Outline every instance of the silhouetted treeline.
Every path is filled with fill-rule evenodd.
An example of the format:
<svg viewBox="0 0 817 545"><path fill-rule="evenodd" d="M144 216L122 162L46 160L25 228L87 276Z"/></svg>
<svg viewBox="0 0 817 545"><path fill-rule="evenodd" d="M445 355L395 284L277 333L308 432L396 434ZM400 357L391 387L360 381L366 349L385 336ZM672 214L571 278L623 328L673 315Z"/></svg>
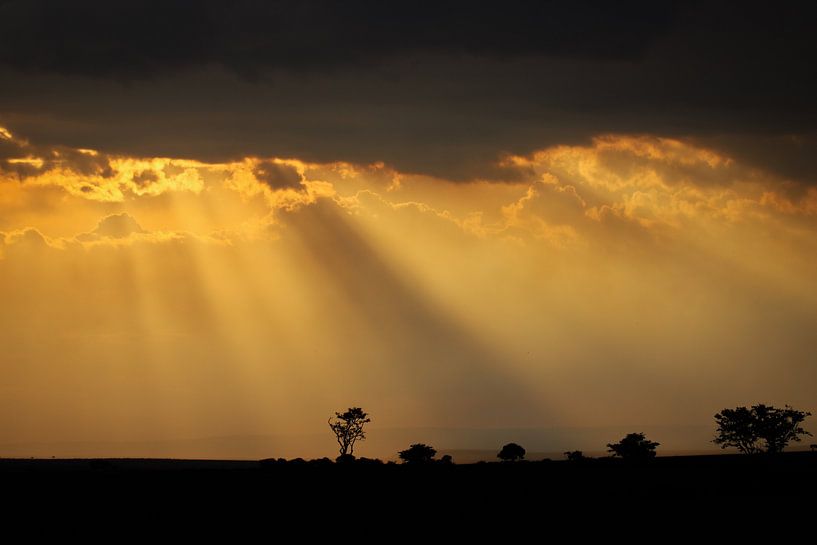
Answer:
<svg viewBox="0 0 817 545"><path fill-rule="evenodd" d="M792 442L800 442L802 436L812 435L800 425L812 413L795 409L787 405L783 408L758 404L751 407L737 407L733 409L724 409L714 416L717 428L712 442L724 448L733 447L745 454L776 454L781 452ZM364 426L372 421L361 407L350 407L344 412L337 412L329 420L330 427L336 437L340 454L335 460L339 463L354 462L353 449L356 441L365 439ZM644 433L629 433L616 443L608 443L607 448L610 456L620 458L629 463L645 464L656 457L656 450L660 443L647 438ZM421 443L415 443L397 453L400 460L406 464L427 466L433 463L453 464L453 459L448 455L439 460L435 459L437 452L434 447ZM524 461L526 450L523 446L512 442L504 445L496 456L504 462ZM574 462L587 460L580 450L564 452L566 459ZM817 451L817 445L811 444L809 449Z"/></svg>
<svg viewBox="0 0 817 545"><path fill-rule="evenodd" d="M98 485L118 485L122 490L147 488L149 494L161 490L174 490L176 495L198 489L207 494L226 488L249 492L258 488L306 501L312 493L331 495L340 490L352 495L376 494L391 501L405 489L423 489L430 499L438 495L452 501L469 501L469 493L485 498L497 490L507 495L533 489L547 490L548 495L579 496L596 494L663 498L683 496L782 494L812 494L817 486L817 452L801 451L769 456L748 456L737 454L658 457L645 464L634 464L619 458L608 457L550 461L484 462L469 464L454 464L441 461L416 464L360 458L339 463L327 458L314 460L292 459L274 459L255 461L115 460L0 460L0 477L8 493L20 486L34 489L67 488L80 492Z"/></svg>

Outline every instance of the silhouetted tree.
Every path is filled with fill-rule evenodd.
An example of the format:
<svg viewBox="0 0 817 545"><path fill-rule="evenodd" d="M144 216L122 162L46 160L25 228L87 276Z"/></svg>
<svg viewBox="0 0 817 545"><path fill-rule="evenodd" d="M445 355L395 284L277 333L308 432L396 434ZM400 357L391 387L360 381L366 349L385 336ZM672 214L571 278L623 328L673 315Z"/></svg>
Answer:
<svg viewBox="0 0 817 545"><path fill-rule="evenodd" d="M733 409L724 409L714 416L718 425L714 442L723 448L734 447L746 454L765 452L772 454L780 452L792 441L800 441L800 435L812 435L802 428L801 424L812 413L796 410L787 405L783 409L761 404L750 407L737 407Z"/></svg>
<svg viewBox="0 0 817 545"><path fill-rule="evenodd" d="M654 458L656 454L655 448L661 444L647 440L643 433L629 433L618 443L607 445L608 451L612 453L612 456L619 456L625 460L638 461L645 461Z"/></svg>
<svg viewBox="0 0 817 545"><path fill-rule="evenodd" d="M515 443L510 443L503 446L501 450L497 455L497 457L504 461L514 461L524 459L526 451L523 447Z"/></svg>
<svg viewBox="0 0 817 545"><path fill-rule="evenodd" d="M800 425L812 413L796 410L786 404L783 409L762 405L753 406L757 419L755 428L758 436L765 444L767 453L780 453L791 441L800 442L800 435L812 435Z"/></svg>
<svg viewBox="0 0 817 545"><path fill-rule="evenodd" d="M579 450L574 451L568 451L564 452L564 456L565 455L568 461L576 462L585 460L587 458L583 454L583 452Z"/></svg>
<svg viewBox="0 0 817 545"><path fill-rule="evenodd" d="M330 416L329 425L336 436L339 448L341 458L348 455L353 455L354 447L356 441L365 439L365 434L363 429L364 425L371 421L367 413L363 411L360 407L351 407L345 413L336 412L334 419Z"/></svg>
<svg viewBox="0 0 817 545"><path fill-rule="evenodd" d="M413 464L426 463L431 462L436 454L437 451L432 447L424 444L412 444L409 448L398 453L399 458L405 463Z"/></svg>
<svg viewBox="0 0 817 545"><path fill-rule="evenodd" d="M722 449L729 447L735 447L743 453L750 454L762 451L757 444L758 438L755 432L755 417L753 411L746 407L738 407L734 409L724 409L714 416L717 424L716 437L713 442L720 445Z"/></svg>
<svg viewBox="0 0 817 545"><path fill-rule="evenodd" d="M440 463L448 465L453 464L453 459L451 455L446 454L441 457L440 462Z"/></svg>

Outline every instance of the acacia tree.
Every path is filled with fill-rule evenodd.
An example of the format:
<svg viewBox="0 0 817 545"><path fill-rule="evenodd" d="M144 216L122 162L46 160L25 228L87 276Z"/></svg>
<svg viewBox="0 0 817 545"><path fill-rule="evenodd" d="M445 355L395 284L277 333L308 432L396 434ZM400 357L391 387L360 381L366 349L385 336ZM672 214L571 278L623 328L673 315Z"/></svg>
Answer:
<svg viewBox="0 0 817 545"><path fill-rule="evenodd" d="M578 462L583 461L587 459L581 450L576 450L574 451L565 451L564 454L567 460L573 462Z"/></svg>
<svg viewBox="0 0 817 545"><path fill-rule="evenodd" d="M762 451L757 443L758 439L755 430L755 416L752 409L745 407L737 407L733 409L724 409L718 413L714 417L718 426L714 443L720 445L722 449L729 447L735 447L741 452L748 454L756 453Z"/></svg>
<svg viewBox="0 0 817 545"><path fill-rule="evenodd" d="M636 461L645 461L655 457L656 453L655 448L661 444L659 443L647 440L644 433L629 433L619 443L607 444L608 450L614 456L619 456L625 460Z"/></svg>
<svg viewBox="0 0 817 545"><path fill-rule="evenodd" d="M800 425L812 413L796 410L787 405L782 409L760 405L753 406L757 418L756 427L757 436L766 444L766 453L780 453L791 441L800 442L800 435L812 435Z"/></svg>
<svg viewBox="0 0 817 545"><path fill-rule="evenodd" d="M334 433L339 446L340 456L353 455L354 446L356 441L365 439L364 425L371 421L367 413L363 411L361 407L350 407L345 413L336 412L333 421L333 417L329 417L329 424L330 428Z"/></svg>
<svg viewBox="0 0 817 545"><path fill-rule="evenodd" d="M514 461L524 459L526 451L523 447L515 443L510 443L503 446L501 450L497 455L497 457L504 461Z"/></svg>
<svg viewBox="0 0 817 545"><path fill-rule="evenodd" d="M411 464L428 463L432 461L437 452L433 447L423 444L412 444L409 448L398 453L399 458L405 463Z"/></svg>
<svg viewBox="0 0 817 545"><path fill-rule="evenodd" d="M724 409L714 416L718 426L714 443L721 445L721 448L734 447L746 454L764 452L772 454L781 452L791 441L800 442L800 435L812 435L800 425L812 413L796 410L786 404L783 409L759 404L751 407L737 407L733 409Z"/></svg>

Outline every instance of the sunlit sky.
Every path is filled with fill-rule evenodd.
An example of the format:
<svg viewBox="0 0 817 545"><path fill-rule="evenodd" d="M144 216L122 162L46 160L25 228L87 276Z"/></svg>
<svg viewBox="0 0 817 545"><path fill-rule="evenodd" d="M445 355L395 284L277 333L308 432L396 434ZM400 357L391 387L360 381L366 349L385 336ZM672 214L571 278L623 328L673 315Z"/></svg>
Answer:
<svg viewBox="0 0 817 545"><path fill-rule="evenodd" d="M815 141L814 113L794 97L781 107L781 90L748 93L767 112L756 115L683 89L649 88L653 101L630 105L628 77L652 82L660 59L696 67L673 46L696 21L669 13L672 24L632 16L641 41L607 53L534 44L498 53L405 45L362 64L366 43L337 54L357 59L351 76L342 61L299 49L306 69L270 57L245 73L229 59L165 59L151 49L144 67L126 56L110 69L94 55L107 49L91 40L88 66L22 49L0 56L0 73L8 85L0 116L0 455L167 455L193 457L335 456L335 443L325 421L335 411L361 405L372 415L370 437L360 454L393 458L396 447L425 440L442 449L499 447L495 441L526 437L535 451L598 450L619 431L643 431L673 450L711 450L712 416L722 408L763 402L817 412L817 186L807 160ZM466 74L507 74L559 65L557 77L535 76L558 88L549 96L520 95L520 82L482 87L440 79L449 63ZM0 33L11 15L39 30L46 24L13 2L0 2ZM591 81L610 84L573 102L564 98ZM743 75L737 69L714 84L735 93ZM410 89L438 89L405 100ZM356 86L377 101L354 98ZM713 128L703 122L726 111ZM790 107L777 124L767 119ZM590 68L598 77L576 75Z"/></svg>

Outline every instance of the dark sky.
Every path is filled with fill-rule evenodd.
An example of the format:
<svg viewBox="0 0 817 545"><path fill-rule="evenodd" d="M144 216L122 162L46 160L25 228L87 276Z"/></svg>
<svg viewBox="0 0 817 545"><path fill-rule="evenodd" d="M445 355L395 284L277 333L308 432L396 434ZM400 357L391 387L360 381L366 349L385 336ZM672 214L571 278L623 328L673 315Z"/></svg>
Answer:
<svg viewBox="0 0 817 545"><path fill-rule="evenodd" d="M246 1L0 1L0 124L37 145L93 148L112 153L221 160L250 155L361 162L384 161L400 170L462 180L481 178L513 179L515 174L494 164L505 153L526 153L552 145L580 143L602 133L650 134L687 138L801 183L817 184L817 96L815 20L809 3L645 2L509 1L485 3L458 1L414 2Z"/></svg>

